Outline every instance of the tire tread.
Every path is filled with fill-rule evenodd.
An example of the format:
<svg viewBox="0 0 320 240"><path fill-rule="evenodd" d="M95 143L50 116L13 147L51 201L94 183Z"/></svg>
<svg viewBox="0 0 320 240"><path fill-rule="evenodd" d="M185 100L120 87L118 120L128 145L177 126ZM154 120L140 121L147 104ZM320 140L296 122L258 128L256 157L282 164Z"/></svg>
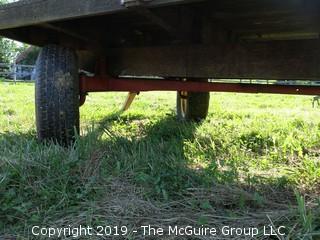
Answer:
<svg viewBox="0 0 320 240"><path fill-rule="evenodd" d="M68 145L74 140L75 130L79 132L79 92L78 69L76 53L71 49L55 45L49 45L44 47L41 51L36 64L36 83L35 88L36 116L37 134L39 140L52 140L64 145Z"/></svg>

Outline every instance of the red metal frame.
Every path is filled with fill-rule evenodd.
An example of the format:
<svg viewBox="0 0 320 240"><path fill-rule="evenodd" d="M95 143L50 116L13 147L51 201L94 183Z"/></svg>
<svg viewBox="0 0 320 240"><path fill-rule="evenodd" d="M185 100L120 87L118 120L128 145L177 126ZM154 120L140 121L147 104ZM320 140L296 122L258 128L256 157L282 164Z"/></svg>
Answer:
<svg viewBox="0 0 320 240"><path fill-rule="evenodd" d="M115 78L105 75L93 77L80 76L80 90L81 96L85 96L86 93L91 92L106 92L104 91L117 92L121 91L128 92L155 91L176 91L199 92L229 92L252 93L269 93L284 94L307 95L320 95L320 86L289 85L263 84L232 83L225 83L193 81L183 81L160 79L122 78Z"/></svg>

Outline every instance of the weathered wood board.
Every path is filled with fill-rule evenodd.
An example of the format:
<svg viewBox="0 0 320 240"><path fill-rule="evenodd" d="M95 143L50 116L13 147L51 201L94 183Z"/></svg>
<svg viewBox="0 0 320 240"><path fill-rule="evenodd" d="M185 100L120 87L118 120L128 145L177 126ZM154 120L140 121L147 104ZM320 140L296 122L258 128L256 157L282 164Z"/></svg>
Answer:
<svg viewBox="0 0 320 240"><path fill-rule="evenodd" d="M93 53L99 53L108 55L108 71L117 74L201 78L240 78L273 79L320 79L320 0L314 0L153 0L138 8L125 8L119 0L23 0L18 2L0 7L0 35L32 44L42 46L48 44L58 44Z"/></svg>
<svg viewBox="0 0 320 240"><path fill-rule="evenodd" d="M163 77L172 76L192 78L257 79L280 79L315 80L320 79L320 45L318 40L302 40L300 41L282 41L251 43L229 44L223 44L211 46L198 45L150 48L132 48L116 49L110 52L108 63L113 71L113 75L152 76L159 76Z"/></svg>

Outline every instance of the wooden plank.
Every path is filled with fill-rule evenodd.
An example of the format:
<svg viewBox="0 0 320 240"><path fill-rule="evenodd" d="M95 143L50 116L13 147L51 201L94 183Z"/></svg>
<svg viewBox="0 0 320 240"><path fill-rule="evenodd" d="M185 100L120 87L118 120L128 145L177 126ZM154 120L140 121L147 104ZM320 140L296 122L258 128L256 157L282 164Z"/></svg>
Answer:
<svg viewBox="0 0 320 240"><path fill-rule="evenodd" d="M316 80L320 79L320 47L319 40L300 40L298 41L284 41L262 42L255 43L251 42L234 44L216 44L212 46L199 45L141 48L114 49L109 52L109 60L110 70L113 75L150 76L173 77L202 78L259 79L303 79Z"/></svg>
<svg viewBox="0 0 320 240"><path fill-rule="evenodd" d="M97 15L110 14L128 10L123 6L121 5L120 0L67 0L23 0L18 2L0 6L0 29L6 29L37 24L47 22L60 20L64 20L82 17L87 17ZM154 0L148 4L147 7L155 7L193 2L198 2L203 0Z"/></svg>
<svg viewBox="0 0 320 240"><path fill-rule="evenodd" d="M148 45L160 45L171 44L168 39L198 43L203 36L204 31L211 34L211 40L221 36L221 30L225 39L227 35L234 39L254 39L254 35L297 32L302 33L311 33L316 36L320 28L320 1L312 0L307 1L301 0L285 0L281 1L275 0L225 0L207 1L200 4L186 4L190 2L201 2L206 0L154 0L147 4L147 20L143 19L146 23L141 23L141 19L135 10L128 11L120 4L120 0L70 0L66 1L60 0L24 0L0 7L0 35L37 45L47 44L49 38L55 43L64 43L61 38L68 38L68 42L82 46L93 40L115 45L124 39L136 46L143 44L148 40ZM178 19L182 12L186 12L185 16L188 24L184 24ZM148 10L153 7L166 6L171 4L185 4L184 6L175 6ZM30 36L33 31L42 33ZM208 21L201 16L209 15ZM108 14L124 12L124 14L115 14L111 16ZM142 33L138 40L136 32ZM167 12L171 12L171 17L167 17ZM41 29L35 30L35 26ZM202 33L196 30L201 29ZM66 21L71 19L74 21Z"/></svg>

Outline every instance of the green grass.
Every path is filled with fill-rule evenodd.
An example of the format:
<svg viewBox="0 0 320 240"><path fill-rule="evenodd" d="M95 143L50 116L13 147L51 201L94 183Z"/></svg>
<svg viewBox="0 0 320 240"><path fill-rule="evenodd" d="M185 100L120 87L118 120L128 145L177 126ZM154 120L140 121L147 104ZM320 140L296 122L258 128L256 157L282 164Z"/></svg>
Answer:
<svg viewBox="0 0 320 240"><path fill-rule="evenodd" d="M20 83L16 85L0 81L0 236L15 236L19 239L40 239L31 237L30 228L35 225L48 226L126 224L130 229L142 223L160 226L192 224L250 226L262 227L267 224L283 224L288 227L285 239L319 239L320 225L320 108L312 109L311 96L257 95L226 93L211 93L209 118L200 124L178 122L175 118L175 93L140 93L128 112L121 114L117 113L127 95L108 93L90 94L85 105L81 109L81 135L73 147L66 149L53 144L45 145L37 143L34 122L34 87L32 83ZM126 239L142 239L137 235L131 232Z"/></svg>

